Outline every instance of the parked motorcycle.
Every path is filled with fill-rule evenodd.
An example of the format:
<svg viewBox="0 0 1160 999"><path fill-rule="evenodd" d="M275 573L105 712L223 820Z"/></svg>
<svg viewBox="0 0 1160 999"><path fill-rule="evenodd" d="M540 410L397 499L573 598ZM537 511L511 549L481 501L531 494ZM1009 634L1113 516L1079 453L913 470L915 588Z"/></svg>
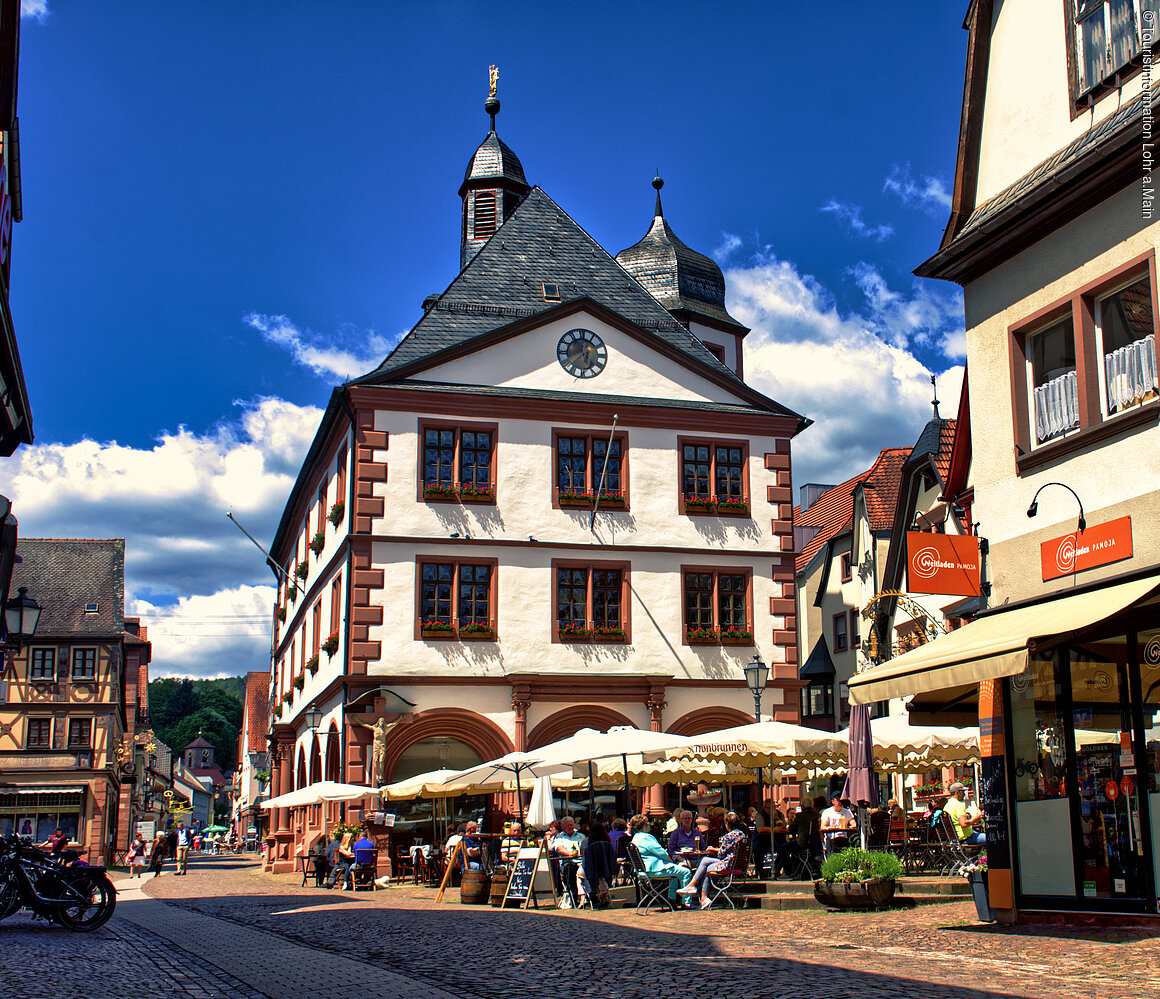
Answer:
<svg viewBox="0 0 1160 999"><path fill-rule="evenodd" d="M104 867L74 864L78 854L67 850L58 856L51 856L26 843L17 835L0 841L0 920L23 908L27 908L39 916L76 932L86 932L99 928L113 915L116 902L116 889L108 878Z"/></svg>

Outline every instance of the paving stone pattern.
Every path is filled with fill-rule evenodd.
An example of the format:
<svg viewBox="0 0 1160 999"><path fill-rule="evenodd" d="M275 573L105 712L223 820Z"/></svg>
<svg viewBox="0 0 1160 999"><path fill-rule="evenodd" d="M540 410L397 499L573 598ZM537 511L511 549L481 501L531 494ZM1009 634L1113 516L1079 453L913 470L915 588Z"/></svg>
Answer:
<svg viewBox="0 0 1160 999"><path fill-rule="evenodd" d="M259 932L263 939L298 945L291 960L271 961L270 980L291 979L295 999L304 999L312 976L327 974L319 958L299 973L300 951L338 955L362 970L359 995L439 995L443 989L462 999L507 999L548 994L563 999L595 995L640 999L673 994L752 996L808 995L813 999L870 999L920 996L924 999L997 999L1001 997L1092 999L1160 998L1160 929L1068 929L1055 926L995 927L977 923L970 901L871 914L834 914L822 910L668 913L515 911L461 905L454 891L437 904L432 891L405 885L370 894L302 888L300 875L265 876L252 861L201 860L183 880L167 876L147 883L148 894L171 903L169 920L182 927L182 911L226 922L215 938L193 948L233 974L254 983L219 955L234 933ZM410 993L377 992L375 970L405 979ZM317 995L349 994L345 987L332 988Z"/></svg>

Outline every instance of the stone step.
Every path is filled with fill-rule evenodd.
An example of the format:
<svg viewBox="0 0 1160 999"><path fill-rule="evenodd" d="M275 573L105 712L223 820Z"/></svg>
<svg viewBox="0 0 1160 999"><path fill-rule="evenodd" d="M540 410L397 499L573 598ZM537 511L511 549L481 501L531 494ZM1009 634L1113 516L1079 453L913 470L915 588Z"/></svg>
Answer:
<svg viewBox="0 0 1160 999"><path fill-rule="evenodd" d="M811 894L807 895L803 894L766 894L745 896L746 908L750 909L789 910L803 910L823 907ZM964 900L961 896L946 894L912 895L896 895L891 904L891 908L904 908L923 905L951 903Z"/></svg>
<svg viewBox="0 0 1160 999"><path fill-rule="evenodd" d="M931 877L927 878L903 877L898 880L898 893L910 896L968 896L972 893L969 884L964 878L949 878ZM776 895L807 895L812 898L814 881L758 880L748 880L741 883L740 889L743 894L753 896Z"/></svg>

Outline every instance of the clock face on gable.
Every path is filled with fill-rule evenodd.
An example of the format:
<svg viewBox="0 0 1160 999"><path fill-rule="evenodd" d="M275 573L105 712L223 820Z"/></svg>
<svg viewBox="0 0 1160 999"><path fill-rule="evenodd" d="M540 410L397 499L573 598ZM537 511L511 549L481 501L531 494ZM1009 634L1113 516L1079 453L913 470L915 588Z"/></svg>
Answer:
<svg viewBox="0 0 1160 999"><path fill-rule="evenodd" d="M567 331L560 339L557 346L557 358L564 370L575 377L587 378L596 376L603 370L607 362L607 347L596 333L580 328Z"/></svg>

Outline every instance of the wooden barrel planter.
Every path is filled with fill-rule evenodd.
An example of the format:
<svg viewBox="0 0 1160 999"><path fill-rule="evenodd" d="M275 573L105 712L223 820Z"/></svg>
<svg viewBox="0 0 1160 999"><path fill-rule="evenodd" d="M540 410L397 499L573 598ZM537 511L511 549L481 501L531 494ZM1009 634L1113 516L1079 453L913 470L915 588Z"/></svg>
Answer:
<svg viewBox="0 0 1160 999"><path fill-rule="evenodd" d="M493 869L489 903L495 907L500 907L506 894L508 885L510 880L510 873L503 867Z"/></svg>
<svg viewBox="0 0 1160 999"><path fill-rule="evenodd" d="M896 881L881 877L858 882L834 882L830 883L820 880L815 883L814 891L815 899L820 903L831 908L840 909L874 909L887 907L895 895Z"/></svg>
<svg viewBox="0 0 1160 999"><path fill-rule="evenodd" d="M491 878L485 871L467 870L462 873L461 886L461 902L465 904L486 904L488 900L491 886Z"/></svg>

